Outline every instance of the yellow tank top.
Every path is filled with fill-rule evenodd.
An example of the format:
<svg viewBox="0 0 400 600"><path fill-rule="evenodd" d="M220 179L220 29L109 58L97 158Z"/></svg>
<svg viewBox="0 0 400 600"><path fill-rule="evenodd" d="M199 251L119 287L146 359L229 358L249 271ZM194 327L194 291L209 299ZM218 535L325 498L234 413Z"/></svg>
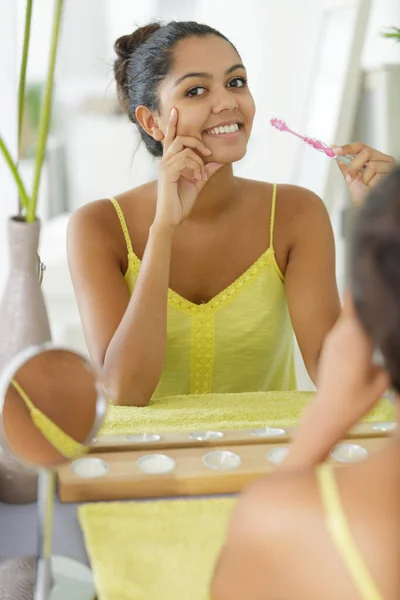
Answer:
<svg viewBox="0 0 400 600"><path fill-rule="evenodd" d="M356 587L360 600L384 600L371 576L362 556L352 536L341 501L337 483L335 478L333 466L328 463L325 463L318 466L316 473L317 479L326 519L326 523L331 537L338 552L341 556Z"/></svg>
<svg viewBox="0 0 400 600"><path fill-rule="evenodd" d="M166 360L161 379L153 397L157 398L177 395L284 390L296 389L294 362L294 337L285 295L284 278L275 259L273 240L277 185L274 184L270 223L270 244L268 249L236 280L211 300L200 305L194 304L170 289L168 293L167 336ZM134 252L125 219L121 209L115 198L110 198L118 215L126 242L128 254L128 267L124 277L131 295L142 263Z"/></svg>

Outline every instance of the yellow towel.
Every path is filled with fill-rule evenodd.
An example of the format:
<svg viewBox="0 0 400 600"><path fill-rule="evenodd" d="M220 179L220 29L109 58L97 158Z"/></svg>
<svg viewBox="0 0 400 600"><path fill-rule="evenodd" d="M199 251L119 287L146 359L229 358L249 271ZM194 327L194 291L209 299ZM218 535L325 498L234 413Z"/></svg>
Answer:
<svg viewBox="0 0 400 600"><path fill-rule="evenodd" d="M93 570L99 600L208 600L210 583L217 557L225 539L228 522L235 502L233 498L216 498L208 500L178 500L131 503L103 503L81 506L78 512Z"/></svg>
<svg viewBox="0 0 400 600"><path fill-rule="evenodd" d="M79 508L79 516L96 582L99 600L207 600L209 584L216 558L222 545L228 520L234 504L234 499L211 498L200 500L175 500L122 503L108 503L88 504ZM148 407L143 408L111 406L102 433L154 432L171 430L232 429L259 427L268 424L295 425L303 409L313 398L314 393L292 392L257 393L170 397L153 401ZM394 407L387 401L381 401L365 419L370 422L394 420Z"/></svg>
<svg viewBox="0 0 400 600"><path fill-rule="evenodd" d="M193 395L165 398L154 400L147 408L110 406L101 434L124 434L134 432L140 433L177 430L232 429L240 429L270 425L292 426L296 424L303 409L315 397L313 392L259 392L230 394ZM364 420L371 422L394 420L394 409L391 403L382 399Z"/></svg>

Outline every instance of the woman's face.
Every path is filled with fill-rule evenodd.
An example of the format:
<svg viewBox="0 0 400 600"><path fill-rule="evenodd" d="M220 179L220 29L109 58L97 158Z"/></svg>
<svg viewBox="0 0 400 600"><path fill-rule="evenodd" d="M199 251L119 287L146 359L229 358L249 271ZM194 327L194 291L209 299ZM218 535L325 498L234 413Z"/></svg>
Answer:
<svg viewBox="0 0 400 600"><path fill-rule="evenodd" d="M247 85L246 72L239 56L229 42L215 35L209 35L202 37L192 37L181 41L175 46L173 69L159 87L160 107L158 122L160 129L165 133L171 110L175 106L178 111L177 135L191 136L203 141L212 153L206 162L213 161L225 164L240 160L245 155L255 113L255 103Z"/></svg>

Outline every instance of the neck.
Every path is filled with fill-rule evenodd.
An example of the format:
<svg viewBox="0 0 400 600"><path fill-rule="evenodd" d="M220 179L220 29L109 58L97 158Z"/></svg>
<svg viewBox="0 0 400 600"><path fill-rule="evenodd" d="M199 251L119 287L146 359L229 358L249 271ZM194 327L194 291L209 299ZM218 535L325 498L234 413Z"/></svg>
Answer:
<svg viewBox="0 0 400 600"><path fill-rule="evenodd" d="M231 204L236 190L236 186L232 164L227 164L219 169L209 180L200 192L189 218L191 220L206 220L217 216L225 211Z"/></svg>

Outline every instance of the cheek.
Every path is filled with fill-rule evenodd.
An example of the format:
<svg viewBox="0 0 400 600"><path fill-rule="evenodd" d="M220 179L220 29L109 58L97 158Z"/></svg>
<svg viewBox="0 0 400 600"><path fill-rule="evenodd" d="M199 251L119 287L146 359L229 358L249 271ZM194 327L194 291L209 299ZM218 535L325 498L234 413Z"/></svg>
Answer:
<svg viewBox="0 0 400 600"><path fill-rule="evenodd" d="M209 119L209 115L210 113L209 108L204 105L200 106L200 103L194 103L187 102L184 107L177 104L178 114L179 114L177 132L180 135L190 135L198 137L199 131L202 131L204 125Z"/></svg>
<svg viewBox="0 0 400 600"><path fill-rule="evenodd" d="M252 95L250 93L244 100L242 104L242 109L246 117L251 122L254 118L256 110L255 103Z"/></svg>

